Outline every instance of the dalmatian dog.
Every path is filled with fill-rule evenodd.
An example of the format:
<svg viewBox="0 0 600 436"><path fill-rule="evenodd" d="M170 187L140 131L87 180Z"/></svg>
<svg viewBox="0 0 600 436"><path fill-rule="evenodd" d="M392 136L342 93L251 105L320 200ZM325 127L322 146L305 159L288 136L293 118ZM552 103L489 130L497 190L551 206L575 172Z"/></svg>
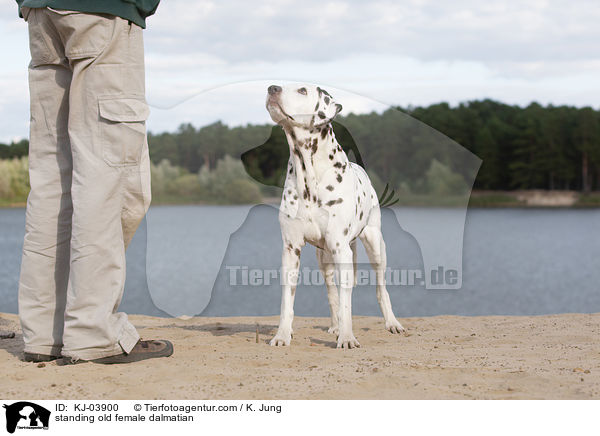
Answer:
<svg viewBox="0 0 600 436"><path fill-rule="evenodd" d="M376 292L387 330L393 334L405 331L394 315L385 282L386 251L381 229L381 215L377 195L364 169L349 160L334 136L332 120L343 109L326 90L316 86L300 85L279 86L273 85L268 88L266 107L273 121L282 126L289 145L290 155L279 215L283 242L282 263L282 295L280 321L277 333L270 342L271 346L290 345L292 335L293 307L299 267L301 250L307 242L317 247L317 259L325 279L331 315L331 326L329 332L337 335L337 348L353 348L361 346L352 331L351 297L352 289L356 282L356 238L361 239L377 277ZM340 290L338 295L335 277L337 273Z"/></svg>

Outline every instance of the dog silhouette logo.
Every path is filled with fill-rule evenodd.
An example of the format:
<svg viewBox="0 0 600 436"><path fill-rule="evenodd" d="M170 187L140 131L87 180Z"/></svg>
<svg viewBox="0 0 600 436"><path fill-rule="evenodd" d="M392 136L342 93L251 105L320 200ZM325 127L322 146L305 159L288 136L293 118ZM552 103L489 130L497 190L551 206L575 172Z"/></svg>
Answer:
<svg viewBox="0 0 600 436"><path fill-rule="evenodd" d="M34 403L22 401L24 402L17 402L10 405L4 405L6 417L6 428L9 433L14 433L16 429L48 429L50 416L51 412L45 408Z"/></svg>

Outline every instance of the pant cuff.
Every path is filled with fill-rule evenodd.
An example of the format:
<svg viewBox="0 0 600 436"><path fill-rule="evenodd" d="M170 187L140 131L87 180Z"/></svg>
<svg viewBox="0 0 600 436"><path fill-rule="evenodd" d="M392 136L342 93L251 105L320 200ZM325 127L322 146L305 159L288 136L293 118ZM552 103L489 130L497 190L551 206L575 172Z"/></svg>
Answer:
<svg viewBox="0 0 600 436"><path fill-rule="evenodd" d="M77 360L91 360L118 355L124 352L129 354L140 338L134 326L128 323L127 322L123 327L119 338L116 344L111 348L99 350L98 349L70 350L63 350L62 355Z"/></svg>
<svg viewBox="0 0 600 436"><path fill-rule="evenodd" d="M128 322L124 326L120 337L118 342L122 349L125 353L129 354L134 347L140 339L140 337L135 327Z"/></svg>
<svg viewBox="0 0 600 436"><path fill-rule="evenodd" d="M60 357L61 355L62 345L42 346L32 346L26 345L24 348L24 352L26 353L46 355Z"/></svg>

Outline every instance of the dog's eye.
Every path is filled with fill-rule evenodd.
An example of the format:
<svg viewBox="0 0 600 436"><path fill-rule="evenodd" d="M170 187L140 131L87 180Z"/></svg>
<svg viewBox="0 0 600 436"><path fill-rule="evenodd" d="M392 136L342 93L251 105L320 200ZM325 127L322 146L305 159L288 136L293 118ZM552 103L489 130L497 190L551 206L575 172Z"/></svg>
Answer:
<svg viewBox="0 0 600 436"><path fill-rule="evenodd" d="M303 95L307 95L307 91L306 88L302 87L297 90L297 92Z"/></svg>

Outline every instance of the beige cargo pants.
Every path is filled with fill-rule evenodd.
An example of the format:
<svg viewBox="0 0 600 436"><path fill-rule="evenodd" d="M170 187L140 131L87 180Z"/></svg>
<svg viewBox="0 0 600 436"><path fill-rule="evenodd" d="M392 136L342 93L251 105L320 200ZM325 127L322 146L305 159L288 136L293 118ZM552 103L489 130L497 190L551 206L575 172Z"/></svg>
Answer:
<svg viewBox="0 0 600 436"><path fill-rule="evenodd" d="M116 313L125 287L125 250L150 204L150 174L145 122L149 112L145 99L144 63L142 28L118 17L47 9L22 9L29 26L31 60L29 71L31 115L29 160L31 189L27 204L26 227L19 290L19 311L26 352L65 356L86 360L130 352L140 337L124 313Z"/></svg>

